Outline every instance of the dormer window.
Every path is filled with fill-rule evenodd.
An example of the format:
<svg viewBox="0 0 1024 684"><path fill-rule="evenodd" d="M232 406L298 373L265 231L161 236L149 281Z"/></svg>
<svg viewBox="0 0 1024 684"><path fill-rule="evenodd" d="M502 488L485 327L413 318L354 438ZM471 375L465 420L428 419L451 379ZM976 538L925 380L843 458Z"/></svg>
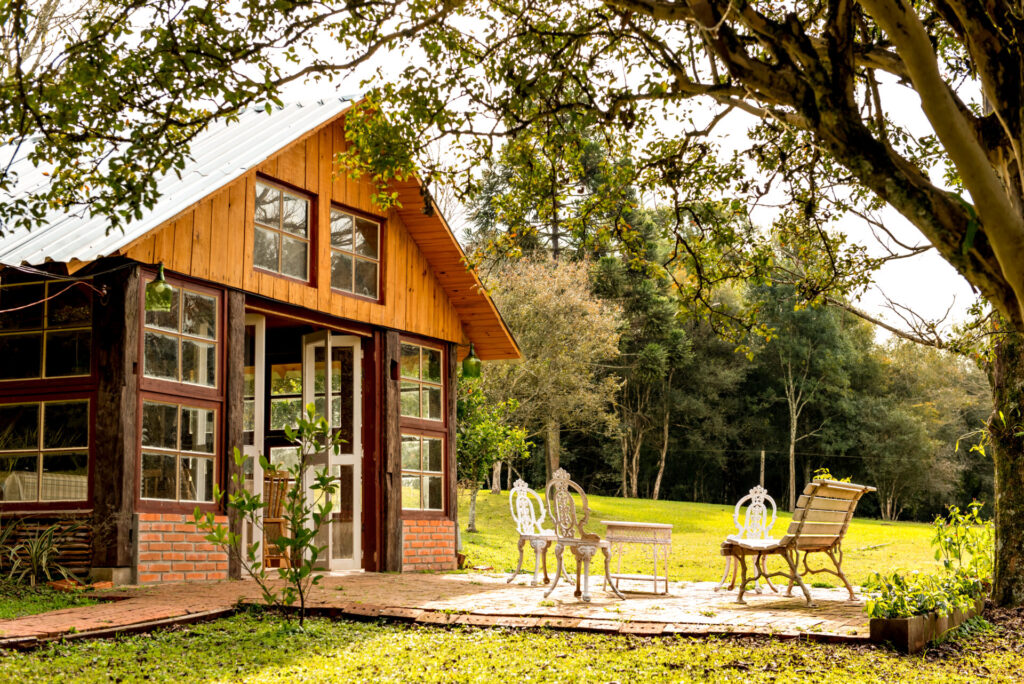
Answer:
<svg viewBox="0 0 1024 684"><path fill-rule="evenodd" d="M380 255L380 244L381 226L379 222L336 208L331 208L331 287L335 290L353 294L375 300L379 299Z"/></svg>
<svg viewBox="0 0 1024 684"><path fill-rule="evenodd" d="M310 202L308 198L259 180L255 183L254 248L254 265L259 269L305 281L309 281L310 239Z"/></svg>

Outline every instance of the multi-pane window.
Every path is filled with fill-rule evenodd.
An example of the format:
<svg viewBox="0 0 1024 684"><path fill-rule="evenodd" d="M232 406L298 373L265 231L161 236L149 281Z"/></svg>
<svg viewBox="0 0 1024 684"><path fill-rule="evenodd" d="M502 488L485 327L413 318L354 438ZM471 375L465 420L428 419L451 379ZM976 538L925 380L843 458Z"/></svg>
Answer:
<svg viewBox="0 0 1024 684"><path fill-rule="evenodd" d="M302 280L309 280L310 237L309 228L310 201L299 195L265 183L257 182L255 188L254 264L257 268Z"/></svg>
<svg viewBox="0 0 1024 684"><path fill-rule="evenodd" d="M61 400L0 405L0 502L84 501L88 499L89 441L89 402L85 400Z"/></svg>
<svg viewBox="0 0 1024 684"><path fill-rule="evenodd" d="M401 346L401 357L400 361L401 377L400 396L401 416L441 421L443 416L442 351L437 349L403 342Z"/></svg>
<svg viewBox="0 0 1024 684"><path fill-rule="evenodd" d="M20 380L90 375L91 370L91 330L92 304L88 285L54 281L5 285L0 288L0 346L0 380Z"/></svg>
<svg viewBox="0 0 1024 684"><path fill-rule="evenodd" d="M376 221L332 208L330 221L331 235L331 288L377 300L379 294L380 224Z"/></svg>
<svg viewBox="0 0 1024 684"><path fill-rule="evenodd" d="M297 426L299 417L303 414L302 393L302 364L298 362L272 364L270 368L270 406L269 429L274 431Z"/></svg>
<svg viewBox="0 0 1024 684"><path fill-rule="evenodd" d="M144 375L148 378L211 387L217 386L218 299L214 296L180 287L174 287L170 312L146 311L144 338Z"/></svg>
<svg viewBox="0 0 1024 684"><path fill-rule="evenodd" d="M433 437L411 434L402 434L402 505L405 510L443 510L443 488L444 440L439 437Z"/></svg>
<svg viewBox="0 0 1024 684"><path fill-rule="evenodd" d="M216 412L212 409L144 400L142 414L141 499L199 502L213 502L213 485L215 481L216 435Z"/></svg>

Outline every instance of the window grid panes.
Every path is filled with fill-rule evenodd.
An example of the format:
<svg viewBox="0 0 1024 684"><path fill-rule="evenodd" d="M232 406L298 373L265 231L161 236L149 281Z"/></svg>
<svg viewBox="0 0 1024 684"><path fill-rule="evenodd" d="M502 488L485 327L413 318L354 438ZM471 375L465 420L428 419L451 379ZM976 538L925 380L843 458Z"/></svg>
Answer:
<svg viewBox="0 0 1024 684"><path fill-rule="evenodd" d="M89 456L89 401L84 399L0 404L0 503L30 502L86 501L88 496Z"/></svg>
<svg viewBox="0 0 1024 684"><path fill-rule="evenodd" d="M206 503L213 501L213 486L215 481L216 439L216 411L212 409L147 400L143 402L141 448L141 498L150 500L181 501Z"/></svg>
<svg viewBox="0 0 1024 684"><path fill-rule="evenodd" d="M405 510L419 510L442 511L444 507L443 479L444 457L444 438L412 434L403 434L401 447L402 467L402 505Z"/></svg>
<svg viewBox="0 0 1024 684"><path fill-rule="evenodd" d="M149 378L213 388L217 386L218 297L182 287L172 286L172 299L171 310L167 312L145 311L144 348L144 377Z"/></svg>
<svg viewBox="0 0 1024 684"><path fill-rule="evenodd" d="M0 309L7 311L0 314L0 381L25 380L64 377L88 376L91 372L92 299L87 285L63 281L16 283L0 286Z"/></svg>
<svg viewBox="0 0 1024 684"><path fill-rule="evenodd" d="M330 214L331 246L331 285L332 289L374 299L379 299L380 249L380 223L376 221L352 214L332 207Z"/></svg>
<svg viewBox="0 0 1024 684"><path fill-rule="evenodd" d="M309 280L310 233L309 228L310 203L308 199L267 183L255 182L254 230L254 265L260 269L302 280Z"/></svg>
<svg viewBox="0 0 1024 684"><path fill-rule="evenodd" d="M402 342L400 364L401 371L400 402L402 416L438 421L443 421L444 405L442 374L442 353L439 349Z"/></svg>

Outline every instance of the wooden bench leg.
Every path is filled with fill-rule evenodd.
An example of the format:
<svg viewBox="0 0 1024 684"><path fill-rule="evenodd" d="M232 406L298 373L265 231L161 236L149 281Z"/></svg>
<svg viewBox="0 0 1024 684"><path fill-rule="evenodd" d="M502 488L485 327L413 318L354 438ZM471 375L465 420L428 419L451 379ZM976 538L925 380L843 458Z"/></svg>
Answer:
<svg viewBox="0 0 1024 684"><path fill-rule="evenodd" d="M551 541L547 541L544 547L542 557L544 580L544 584L548 584L550 581L547 568L546 561L549 549L552 543Z"/></svg>
<svg viewBox="0 0 1024 684"><path fill-rule="evenodd" d="M791 591L794 580L800 587L806 599L806 603L807 607L816 607L808 588L804 583L798 572L797 552L792 552L792 554L787 552L783 554L786 561L790 568L791 573L789 586ZM790 595L789 591L786 595Z"/></svg>
<svg viewBox="0 0 1024 684"><path fill-rule="evenodd" d="M827 549L826 552L834 564L838 575L845 585L849 593L849 600L855 600L855 596L853 588L841 568L842 553L840 549L838 560L832 549Z"/></svg>

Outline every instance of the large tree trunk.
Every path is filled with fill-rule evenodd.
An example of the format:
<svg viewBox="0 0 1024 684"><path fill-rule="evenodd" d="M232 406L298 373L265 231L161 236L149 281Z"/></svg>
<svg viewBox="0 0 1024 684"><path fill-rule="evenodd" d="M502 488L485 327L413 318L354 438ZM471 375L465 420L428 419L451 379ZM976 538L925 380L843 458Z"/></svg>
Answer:
<svg viewBox="0 0 1024 684"><path fill-rule="evenodd" d="M667 451L669 440L670 412L666 410L664 414L663 426L662 443L659 458L659 465L654 485L652 496L653 501L659 499L660 488L665 467Z"/></svg>
<svg viewBox="0 0 1024 684"><path fill-rule="evenodd" d="M501 494L501 479L502 465L501 461L497 460L493 463L492 470L491 493L494 494Z"/></svg>
<svg viewBox="0 0 1024 684"><path fill-rule="evenodd" d="M479 489L479 485L475 482L471 483L470 496L470 500L468 513L467 526L466 530L473 533L477 532L476 523L476 508L477 496Z"/></svg>
<svg viewBox="0 0 1024 684"><path fill-rule="evenodd" d="M1024 421L1024 336L1016 333L1002 335L995 345L994 356L989 372L994 401L994 411L988 424L995 469L995 570L993 600L998 605L1019 605L1024 603L1024 438L1020 435Z"/></svg>
<svg viewBox="0 0 1024 684"><path fill-rule="evenodd" d="M638 487L639 473L640 457L643 445L642 434L633 445L633 451L631 456L630 473L630 491L629 496L633 498L638 498Z"/></svg>
<svg viewBox="0 0 1024 684"><path fill-rule="evenodd" d="M560 424L552 420L545 428L545 454L547 481L550 482L554 473L558 470L559 466L560 438Z"/></svg>

